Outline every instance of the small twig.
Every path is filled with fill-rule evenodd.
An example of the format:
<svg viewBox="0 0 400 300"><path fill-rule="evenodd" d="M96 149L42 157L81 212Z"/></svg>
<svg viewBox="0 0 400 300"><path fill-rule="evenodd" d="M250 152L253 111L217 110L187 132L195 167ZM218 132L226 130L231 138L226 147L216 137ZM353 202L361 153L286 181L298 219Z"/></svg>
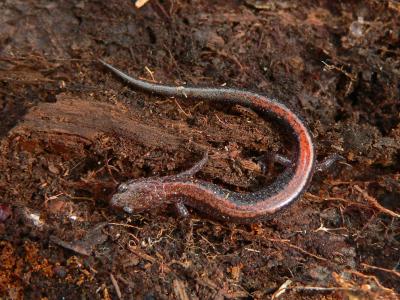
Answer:
<svg viewBox="0 0 400 300"><path fill-rule="evenodd" d="M327 259L322 257L309 252L298 246L292 244L288 242L284 241L283 244L284 244L301 252L304 254L308 255L316 259L324 261L327 261ZM278 240L274 240L279 242L281 242Z"/></svg>
<svg viewBox="0 0 400 300"><path fill-rule="evenodd" d="M400 272L398 272L393 269L388 269L380 267L370 265L365 263L361 263L361 264L363 267L373 269L378 270L389 273L396 276L400 278Z"/></svg>
<svg viewBox="0 0 400 300"><path fill-rule="evenodd" d="M356 76L355 76L350 73L345 71L343 66L339 67L335 65L331 65L323 61L321 61L324 65L327 70L335 70L342 73L346 76L352 81L355 82L356 80Z"/></svg>
<svg viewBox="0 0 400 300"><path fill-rule="evenodd" d="M189 298L186 291L185 287L184 282L178 279L174 279L176 280L173 280L173 288L176 298L180 300L189 300Z"/></svg>
<svg viewBox="0 0 400 300"><path fill-rule="evenodd" d="M246 250L250 252L260 253L261 251L254 249L248 248L244 248L244 250Z"/></svg>
<svg viewBox="0 0 400 300"><path fill-rule="evenodd" d="M175 98L174 100L175 102L181 112L187 117L191 117L191 114L190 113L186 113L183 109L179 103Z"/></svg>
<svg viewBox="0 0 400 300"><path fill-rule="evenodd" d="M318 228L312 231L316 232L320 232L319 231L330 233L328 232L335 231L344 230L348 231L347 228L343 227L339 228L329 228L325 227L322 221L323 220L320 220L321 224L320 224L319 228ZM345 234L344 236L346 236Z"/></svg>
<svg viewBox="0 0 400 300"><path fill-rule="evenodd" d="M154 72L150 70L147 66L145 66L145 70L149 73L152 79L152 81L156 82L155 81L154 75L153 77Z"/></svg>
<svg viewBox="0 0 400 300"><path fill-rule="evenodd" d="M13 62L16 60L31 60L32 58L41 59L44 57L37 55L31 55L29 56L0 56L0 60L4 60ZM92 59L85 59L71 58L51 57L46 57L46 60L51 62L52 61L70 61L89 62L95 62L98 60Z"/></svg>
<svg viewBox="0 0 400 300"><path fill-rule="evenodd" d="M160 11L164 17L168 20L172 17L167 13L167 12L163 6L163 5L160 4L158 0L155 0L153 3Z"/></svg>
<svg viewBox="0 0 400 300"><path fill-rule="evenodd" d="M48 203L48 202L53 200L58 199L59 195L60 196L65 194L62 192L55 195L51 196L46 195L48 194L46 193L45 192L44 199L45 197L44 206L46 207Z"/></svg>
<svg viewBox="0 0 400 300"><path fill-rule="evenodd" d="M289 240L277 239L271 239L267 238L268 241L274 242L278 242L288 246L297 250L303 253L304 254L308 255L315 258L319 260L326 261L328 260L322 257L309 252L298 246L293 244L289 243Z"/></svg>
<svg viewBox="0 0 400 300"><path fill-rule="evenodd" d="M310 193L306 193L305 195L310 198L314 200L318 200L314 202L332 201L336 201L345 203L359 207L367 209L371 209L371 207L367 205L360 203L348 200L343 198L337 197L321 197L314 195Z"/></svg>
<svg viewBox="0 0 400 300"><path fill-rule="evenodd" d="M304 286L299 286L301 287L298 287L288 288L295 291L320 291L318 292L325 291L347 291L356 292L360 289L341 287L322 287Z"/></svg>
<svg viewBox="0 0 400 300"><path fill-rule="evenodd" d="M110 278L115 289L118 297L119 299L123 299L122 298L121 290L120 289L117 281L113 275L113 274L110 273Z"/></svg>
<svg viewBox="0 0 400 300"><path fill-rule="evenodd" d="M263 241L273 242L276 243L276 242L280 243L289 247L297 250L304 254L305 254L314 258L323 261L327 261L327 259L309 252L298 246L294 245L290 243L290 240L284 239L264 238L259 238ZM237 229L237 233L238 232L245 236L249 237L251 235L243 230L241 230ZM254 238L254 236L251 236L251 238Z"/></svg>
<svg viewBox="0 0 400 300"><path fill-rule="evenodd" d="M204 235L199 234L200 237L208 244L212 247L214 251L218 253L218 252L214 245L203 236Z"/></svg>
<svg viewBox="0 0 400 300"><path fill-rule="evenodd" d="M109 165L109 161L112 159L110 157L108 160L106 156L105 162L105 166L112 180L115 184L118 184L118 182L114 177L112 173L112 170L117 171L115 172L119 173L118 169L111 165Z"/></svg>
<svg viewBox="0 0 400 300"><path fill-rule="evenodd" d="M271 298L272 300L276 299L282 295L284 293L285 293L289 286L292 282L292 281L288 279L288 280L285 281L272 296Z"/></svg>
<svg viewBox="0 0 400 300"><path fill-rule="evenodd" d="M215 116L219 122L225 126L228 125L220 119L216 113Z"/></svg>
<svg viewBox="0 0 400 300"><path fill-rule="evenodd" d="M73 196L67 193L63 193L63 195L64 195L71 199L72 200L77 200L88 201L95 202L94 198L90 197Z"/></svg>
<svg viewBox="0 0 400 300"><path fill-rule="evenodd" d="M122 223L108 223L108 225L122 226L123 227L134 228L139 230L142 228L128 224Z"/></svg>
<svg viewBox="0 0 400 300"><path fill-rule="evenodd" d="M133 253L139 257L148 261L152 263L155 263L157 260L153 257L134 247L128 245L128 249Z"/></svg>
<svg viewBox="0 0 400 300"><path fill-rule="evenodd" d="M194 110L199 106L203 104L203 101L199 101L201 102L197 102L193 107L192 110Z"/></svg>
<svg viewBox="0 0 400 300"><path fill-rule="evenodd" d="M400 218L400 214L398 214L382 206L375 198L371 196L364 190L357 185L354 185L354 187L357 191L361 193L362 195L370 204L381 212L389 215L396 218Z"/></svg>
<svg viewBox="0 0 400 300"><path fill-rule="evenodd" d="M58 199L60 196L64 196L67 197L72 200L78 200L89 201L94 202L95 200L94 199L89 197L85 197L73 196L65 192L62 192L56 195L51 196L47 196L47 194L45 194L45 198L44 205L47 206L47 203L50 201Z"/></svg>
<svg viewBox="0 0 400 300"><path fill-rule="evenodd" d="M366 275L360 272L353 270L351 270L347 271L351 274L367 279L372 279L379 288L387 292L392 293L393 293L393 290L388 288L384 287L376 277L372 275Z"/></svg>
<svg viewBox="0 0 400 300"><path fill-rule="evenodd" d="M140 241L138 237L137 237L132 233L128 233L128 237L129 236L133 238L133 240L129 240L128 242L128 246L133 247L137 247L140 243ZM132 244L131 242L133 242L133 246Z"/></svg>
<svg viewBox="0 0 400 300"><path fill-rule="evenodd" d="M135 3L135 7L139 9L140 8L144 6L149 0L137 0Z"/></svg>

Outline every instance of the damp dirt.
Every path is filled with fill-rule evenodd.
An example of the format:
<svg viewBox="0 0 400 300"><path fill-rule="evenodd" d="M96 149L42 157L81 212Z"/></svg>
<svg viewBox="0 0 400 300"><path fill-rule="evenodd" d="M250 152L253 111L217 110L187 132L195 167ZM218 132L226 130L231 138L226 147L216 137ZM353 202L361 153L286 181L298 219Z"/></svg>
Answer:
<svg viewBox="0 0 400 300"><path fill-rule="evenodd" d="M400 138L400 3L394 0L382 1L210 1L151 0L138 9L131 1L3 1L0 6L0 298L12 299L397 299L400 292ZM190 219L180 219L173 209L130 215L111 210L109 201L119 183L134 178L176 174L191 167L208 151L210 159L197 177L236 191L253 191L272 182L282 168L273 165L264 173L257 159L265 153L290 154L291 139L274 123L241 106L229 106L199 101L152 96L133 90L104 69L97 59L102 59L128 73L147 80L177 85L226 86L250 90L281 100L304 119L313 134L319 161L331 154L340 154L346 159L314 178L309 189L301 199L275 218L254 224L238 225L213 220L195 210L190 210Z"/></svg>

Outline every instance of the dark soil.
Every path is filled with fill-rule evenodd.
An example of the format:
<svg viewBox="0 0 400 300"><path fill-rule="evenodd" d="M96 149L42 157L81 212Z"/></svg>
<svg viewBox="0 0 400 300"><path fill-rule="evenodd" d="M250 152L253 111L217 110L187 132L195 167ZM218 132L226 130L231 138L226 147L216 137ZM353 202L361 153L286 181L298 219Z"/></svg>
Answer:
<svg viewBox="0 0 400 300"><path fill-rule="evenodd" d="M394 0L380 1L261 1L151 0L138 10L132 1L39 1L1 1L0 9L0 298L13 299L398 299L400 288L400 3ZM302 199L274 219L251 225L238 225L214 221L192 209L190 219L180 219L173 210L129 216L111 209L108 202L119 182L134 178L175 174L190 167L208 150L210 159L198 177L234 190L251 191L271 182L280 168L263 174L255 158L267 152L286 154L290 140L275 125L243 107L216 105L190 99L172 99L153 96L134 91L109 73L96 61L100 58L135 76L164 83L237 87L255 91L281 100L304 118L313 133L319 160L335 152L347 158L327 172L314 177L311 187Z"/></svg>

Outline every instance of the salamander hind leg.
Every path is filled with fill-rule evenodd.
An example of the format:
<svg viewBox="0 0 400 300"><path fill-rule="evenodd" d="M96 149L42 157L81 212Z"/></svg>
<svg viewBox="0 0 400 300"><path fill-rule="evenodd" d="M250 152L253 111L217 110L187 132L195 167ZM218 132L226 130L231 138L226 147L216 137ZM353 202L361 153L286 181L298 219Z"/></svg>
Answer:
<svg viewBox="0 0 400 300"><path fill-rule="evenodd" d="M316 163L315 171L318 172L324 172L328 170L333 166L337 164L339 161L344 162L347 160L342 156L338 154L334 153L334 154L329 155L326 157L321 161Z"/></svg>
<svg viewBox="0 0 400 300"><path fill-rule="evenodd" d="M275 163L288 168L294 166L293 162L288 158L280 154L276 153L267 153L265 154L260 156L255 159L260 167L261 172L264 174L268 173L272 168Z"/></svg>
<svg viewBox="0 0 400 300"><path fill-rule="evenodd" d="M260 166L262 173L267 173L271 168L273 163L277 163L285 167L293 167L294 163L288 158L282 155L275 153L267 153L257 158L258 163ZM344 162L345 158L338 154L334 153L334 154L329 155L319 162L316 162L315 168L315 172L324 172L328 170L339 162Z"/></svg>

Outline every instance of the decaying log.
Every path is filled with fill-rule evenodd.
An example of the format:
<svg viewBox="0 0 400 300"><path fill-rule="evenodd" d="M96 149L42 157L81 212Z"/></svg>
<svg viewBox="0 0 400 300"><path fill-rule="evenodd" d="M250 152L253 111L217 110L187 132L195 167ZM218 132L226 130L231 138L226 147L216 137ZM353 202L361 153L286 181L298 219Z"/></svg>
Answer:
<svg viewBox="0 0 400 300"><path fill-rule="evenodd" d="M126 108L116 105L105 103L87 101L75 98L67 98L63 97L54 103L42 103L30 110L24 118L22 122L11 131L10 135L15 136L21 135L26 136L34 133L48 136L55 136L59 143L63 139L70 140L74 137L79 140L85 143L94 143L99 136L117 137L132 141L133 144L139 144L146 147L153 148L160 148L172 150L187 144L187 140L173 135L158 127L153 127L143 124L136 120L132 119ZM69 147L73 145L68 143Z"/></svg>

